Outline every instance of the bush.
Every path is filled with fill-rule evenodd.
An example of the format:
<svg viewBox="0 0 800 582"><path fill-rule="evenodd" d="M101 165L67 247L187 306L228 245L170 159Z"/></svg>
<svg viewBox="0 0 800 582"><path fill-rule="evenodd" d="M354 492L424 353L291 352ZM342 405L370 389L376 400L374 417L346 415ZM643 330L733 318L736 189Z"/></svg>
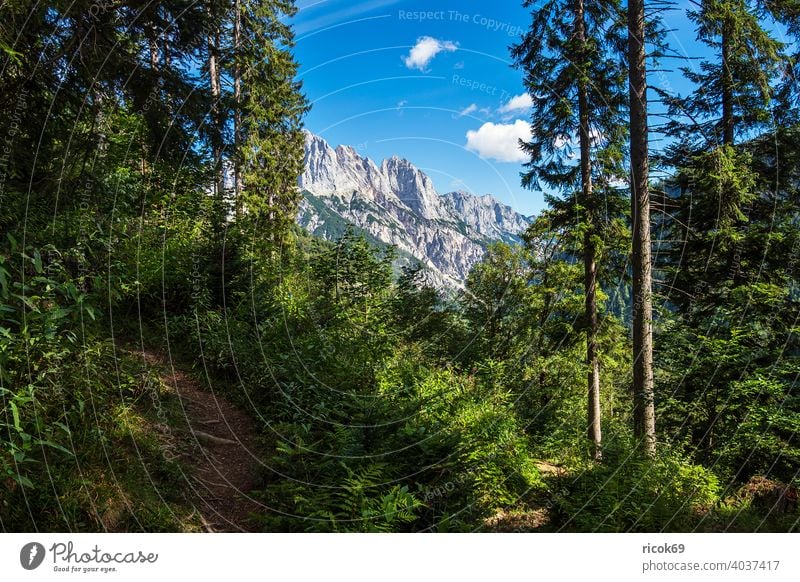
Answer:
<svg viewBox="0 0 800 582"><path fill-rule="evenodd" d="M0 251L0 472L0 528L13 531L177 530L183 528L176 518L177 497L173 495L178 470L175 464L164 459L143 411L152 414L152 398L159 399L159 385L136 362L122 355L110 340L102 339L92 322L99 318L94 279L71 273L77 264L79 274L85 257L78 251L62 254L51 248L28 248L22 253L12 239L10 245ZM133 515L133 506L142 513Z"/></svg>
<svg viewBox="0 0 800 582"><path fill-rule="evenodd" d="M663 450L655 460L646 460L639 457L630 442L620 443L608 450L603 464L589 466L565 482L563 494L556 499L557 512L563 529L586 532L632 532L688 531L700 522L704 513L718 501L720 490L718 479L712 472L698 465L692 465L669 450Z"/></svg>

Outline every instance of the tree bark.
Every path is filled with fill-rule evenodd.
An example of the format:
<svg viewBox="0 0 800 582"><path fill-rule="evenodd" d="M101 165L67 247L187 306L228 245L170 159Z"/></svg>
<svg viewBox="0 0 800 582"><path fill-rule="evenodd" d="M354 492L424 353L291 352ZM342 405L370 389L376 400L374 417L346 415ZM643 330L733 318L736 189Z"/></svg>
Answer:
<svg viewBox="0 0 800 582"><path fill-rule="evenodd" d="M160 79L162 72L159 64L158 31L155 23L150 23L147 28L147 33L149 56L149 62L151 71L154 75L158 74ZM147 159L148 149L147 151L146 140L142 137L141 147L142 155L140 167L142 177L147 176L150 171L149 165Z"/></svg>
<svg viewBox="0 0 800 582"><path fill-rule="evenodd" d="M598 322L596 291L597 276L596 261L596 250L593 240L593 226L591 216L593 190L589 109L588 80L585 74L588 57L586 50L586 33L584 0L575 0L576 41L579 45L578 72L579 139L580 143L580 170L584 213L587 223L583 242L585 297L585 315L587 326L587 349L588 383L587 397L588 405L588 438L591 444L592 459L602 460L602 443L600 397L599 361L597 346Z"/></svg>
<svg viewBox="0 0 800 582"><path fill-rule="evenodd" d="M153 72L157 71L159 68L159 55L157 39L158 39L158 33L155 24L149 24L148 39L150 63L151 68Z"/></svg>
<svg viewBox="0 0 800 582"><path fill-rule="evenodd" d="M592 234L587 231L584 241L585 297L585 310L587 321L587 351L588 381L588 437L591 443L591 451L593 459L598 461L602 459L602 447L599 352L597 342L597 337L599 329L599 322L597 310L596 293L597 270L596 265L596 250L592 241Z"/></svg>
<svg viewBox="0 0 800 582"><path fill-rule="evenodd" d="M219 26L214 13L212 2L209 2L207 10L209 18L209 31L207 35L207 42L209 79L212 102L211 107L212 139L212 153L214 160L215 177L214 182L214 193L217 198L220 208L224 208L224 169L222 163L222 118L220 109L221 105L221 85L219 56L219 47L220 41ZM225 217L219 217L224 221Z"/></svg>
<svg viewBox="0 0 800 582"><path fill-rule="evenodd" d="M723 145L734 145L734 133L735 125L733 107L734 102L733 87L734 83L731 67L731 44L732 42L733 24L730 17L726 17L723 23L721 43L722 45L722 77L721 81L722 99L722 111Z"/></svg>
<svg viewBox="0 0 800 582"><path fill-rule="evenodd" d="M644 40L645 36L645 19L644 0L629 0L628 7L629 81L630 85L631 195L633 230L632 260L634 304L632 309L633 331L633 364L634 434L641 444L642 452L649 457L654 456L656 443L653 376L652 305L652 289L649 182L646 56Z"/></svg>
<svg viewBox="0 0 800 582"><path fill-rule="evenodd" d="M241 0L235 0L235 10L234 29L233 33L234 57L236 61L234 65L234 147L235 151L234 162L234 189L235 211L237 219L241 217L243 210L241 197L243 188L242 177L242 129L241 72L241 56L240 51L242 15Z"/></svg>

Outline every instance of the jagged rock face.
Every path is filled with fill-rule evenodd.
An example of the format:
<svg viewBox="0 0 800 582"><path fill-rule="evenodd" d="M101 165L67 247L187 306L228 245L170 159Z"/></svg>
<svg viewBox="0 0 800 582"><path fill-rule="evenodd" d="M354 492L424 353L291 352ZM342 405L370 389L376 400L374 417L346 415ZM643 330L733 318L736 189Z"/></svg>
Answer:
<svg viewBox="0 0 800 582"><path fill-rule="evenodd" d="M301 188L311 192L321 194L358 192L371 200L381 200L391 189L382 171L370 159L359 156L353 148L348 146L339 146L333 150L322 138L307 133L305 163L305 170L299 182Z"/></svg>
<svg viewBox="0 0 800 582"><path fill-rule="evenodd" d="M438 286L460 287L474 264L480 260L488 243L495 240L518 241L519 234L531 221L488 195L478 197L464 192L454 192L439 196L430 178L408 161L395 157L383 161L380 167L348 146L331 147L319 136L306 133L305 171L299 179L299 185L304 194L298 214L298 223L311 232L325 238L334 239L341 235L348 224L355 226L377 242L396 246L402 261L418 260L427 268L429 281Z"/></svg>
<svg viewBox="0 0 800 582"><path fill-rule="evenodd" d="M469 226L482 235L492 240L518 240L518 234L525 230L530 224L530 219L516 212L510 207L499 202L489 195L477 196L464 192L458 191L445 194L441 196L442 203L451 215L457 216Z"/></svg>
<svg viewBox="0 0 800 582"><path fill-rule="evenodd" d="M395 156L387 160L384 160L381 167L383 173L387 178L393 195L413 211L425 218L431 220L447 219L446 213L430 178L415 167L408 161Z"/></svg>

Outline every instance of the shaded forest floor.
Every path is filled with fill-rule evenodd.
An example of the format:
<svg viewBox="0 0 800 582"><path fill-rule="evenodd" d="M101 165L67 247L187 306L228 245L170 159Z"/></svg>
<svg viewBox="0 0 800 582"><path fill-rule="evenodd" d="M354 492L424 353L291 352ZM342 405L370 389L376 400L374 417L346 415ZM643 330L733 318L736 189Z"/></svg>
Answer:
<svg viewBox="0 0 800 582"><path fill-rule="evenodd" d="M182 469L183 479L179 486L191 511L191 521L199 520L199 525L186 528L211 532L239 532L258 531L252 516L265 512L266 508L252 497L251 493L263 484L263 464L269 457L260 438L256 420L225 397L215 392L186 370L186 363L172 359L168 354L153 348L134 348L126 346L124 350L143 364L147 370L159 379L171 403L168 423L156 424L150 427L158 436L158 441L166 456L177 461ZM535 506L519 509L500 510L483 521L477 531L492 532L554 532L559 528L553 521L549 495L543 493ZM557 487L566 473L565 468L540 460L535 464L550 487Z"/></svg>
<svg viewBox="0 0 800 582"><path fill-rule="evenodd" d="M250 517L264 508L249 495L260 484L260 467L265 457L259 440L257 427L253 418L224 397L215 393L177 365L164 353L146 348L142 349L130 349L131 355L140 358L146 367L157 375L170 396L174 397L170 422L160 423L153 427L160 436L158 440L166 455L178 461L183 470L185 481L182 486L195 515L199 518L203 530L211 532L229 532L256 531Z"/></svg>
<svg viewBox="0 0 800 582"><path fill-rule="evenodd" d="M502 533L549 533L557 531L557 527L553 522L553 495L542 492L533 506L523 510L500 510L483 522L483 531ZM535 463L550 491L557 491L560 486L560 480L566 476L566 468L544 461L539 461Z"/></svg>

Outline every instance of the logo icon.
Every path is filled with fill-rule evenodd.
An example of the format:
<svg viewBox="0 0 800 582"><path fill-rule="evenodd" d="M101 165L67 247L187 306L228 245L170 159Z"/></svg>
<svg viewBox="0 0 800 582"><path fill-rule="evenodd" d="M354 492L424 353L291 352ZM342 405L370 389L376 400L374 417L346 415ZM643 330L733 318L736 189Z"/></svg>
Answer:
<svg viewBox="0 0 800 582"><path fill-rule="evenodd" d="M23 546L20 552L20 562L23 568L27 570L33 570L40 566L45 557L45 549L42 544L35 542L30 542Z"/></svg>

